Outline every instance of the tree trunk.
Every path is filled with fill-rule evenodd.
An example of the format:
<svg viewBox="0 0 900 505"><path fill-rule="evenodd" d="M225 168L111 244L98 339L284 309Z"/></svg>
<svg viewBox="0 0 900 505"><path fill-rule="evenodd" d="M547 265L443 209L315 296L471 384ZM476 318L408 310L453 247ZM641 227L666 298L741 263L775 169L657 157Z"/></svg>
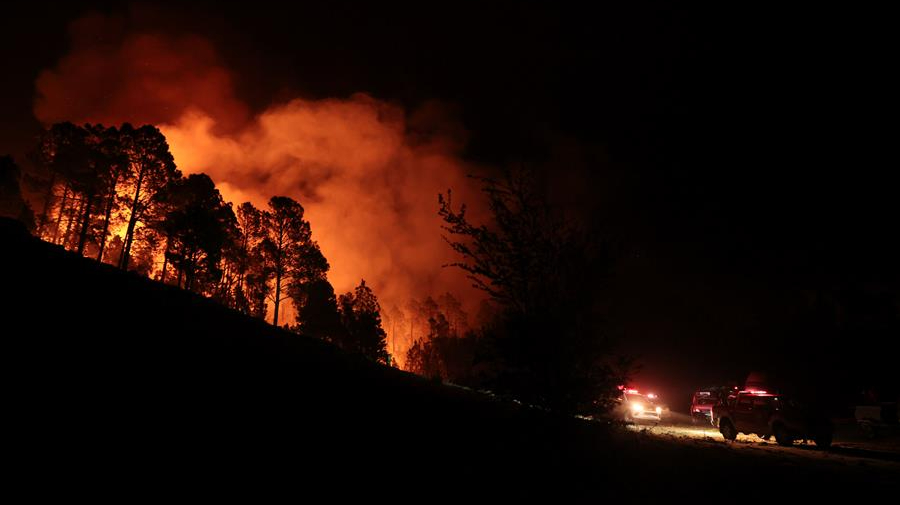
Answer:
<svg viewBox="0 0 900 505"><path fill-rule="evenodd" d="M278 325L278 319L280 302L281 284L281 280L283 276L284 263L283 254L285 232L283 223L280 222L278 232L278 241L275 260L276 262L275 268L276 270L275 301L273 325L277 327Z"/></svg>
<svg viewBox="0 0 900 505"><path fill-rule="evenodd" d="M192 249L189 254L185 256L186 260L185 263L187 266L185 269L185 290L191 291L193 286L193 282L195 275L196 271L195 264L195 253Z"/></svg>
<svg viewBox="0 0 900 505"><path fill-rule="evenodd" d="M84 211L82 217L81 229L77 248L77 252L79 255L83 255L84 248L87 240L88 230L90 223L90 216L94 198L94 194L90 194L87 198Z"/></svg>
<svg viewBox="0 0 900 505"><path fill-rule="evenodd" d="M231 268L227 264L223 266L221 261L218 267L221 267L222 274L218 283L216 291L216 296L222 304L229 308L233 308L231 302L228 298L227 295L233 279L232 277Z"/></svg>
<svg viewBox="0 0 900 505"><path fill-rule="evenodd" d="M160 279L161 283L165 284L166 271L167 265L168 254L170 246L170 239L167 235L166 242L166 246L164 250L164 261L162 267L161 277Z"/></svg>
<svg viewBox="0 0 900 505"><path fill-rule="evenodd" d="M45 199L41 216L37 231L37 236L43 238L44 227L46 223L48 215L54 194L56 176L55 171L51 178Z"/></svg>
<svg viewBox="0 0 900 505"><path fill-rule="evenodd" d="M54 231L53 237L51 241L52 243L56 244L58 241L59 230L62 219L64 213L68 195L69 187L67 183L64 187L64 194L62 200L60 201L60 205Z"/></svg>
<svg viewBox="0 0 900 505"><path fill-rule="evenodd" d="M280 267L276 271L275 299L273 325L277 327L278 326L279 306L280 305L281 279L282 275Z"/></svg>
<svg viewBox="0 0 900 505"><path fill-rule="evenodd" d="M115 190L118 179L118 174L116 174L116 178L113 182L111 191L108 198L104 218L104 222L99 245L99 252L97 258L98 262L102 261L102 258L106 243L106 238L108 233L109 223L111 219L111 212L115 198L116 198L117 194Z"/></svg>
<svg viewBox="0 0 900 505"><path fill-rule="evenodd" d="M180 264L176 267L177 269L178 274L177 279L177 286L181 289L183 276L184 275L183 262L184 264L183 257L183 253L182 255L181 254L182 258L181 264Z"/></svg>
<svg viewBox="0 0 900 505"><path fill-rule="evenodd" d="M70 249L71 244L72 232L72 228L73 222L76 218L76 216L80 216L84 206L84 200L79 198L79 205L78 210L68 216L66 230L65 234L62 240L62 244L65 249Z"/></svg>
<svg viewBox="0 0 900 505"><path fill-rule="evenodd" d="M134 230L137 220L137 212L139 204L139 197L144 173L143 166L139 173L132 205L131 210L128 227L126 233L123 249L120 259L120 263L119 267L124 270L127 270Z"/></svg>
<svg viewBox="0 0 900 505"><path fill-rule="evenodd" d="M244 233L242 245L242 250L243 254L242 263L240 263L240 269L238 277L238 287L243 291L243 284L246 271L248 270L250 265L250 261L249 240L245 232Z"/></svg>

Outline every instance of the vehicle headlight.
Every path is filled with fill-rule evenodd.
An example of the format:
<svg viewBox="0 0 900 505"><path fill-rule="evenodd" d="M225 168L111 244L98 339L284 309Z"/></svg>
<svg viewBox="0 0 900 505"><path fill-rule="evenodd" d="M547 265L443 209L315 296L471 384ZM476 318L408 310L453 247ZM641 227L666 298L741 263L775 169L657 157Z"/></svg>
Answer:
<svg viewBox="0 0 900 505"><path fill-rule="evenodd" d="M662 408L658 406L655 409L657 415L661 414L662 410Z"/></svg>
<svg viewBox="0 0 900 505"><path fill-rule="evenodd" d="M633 412L638 413L642 412L644 409L642 404L636 402L631 404L631 408Z"/></svg>

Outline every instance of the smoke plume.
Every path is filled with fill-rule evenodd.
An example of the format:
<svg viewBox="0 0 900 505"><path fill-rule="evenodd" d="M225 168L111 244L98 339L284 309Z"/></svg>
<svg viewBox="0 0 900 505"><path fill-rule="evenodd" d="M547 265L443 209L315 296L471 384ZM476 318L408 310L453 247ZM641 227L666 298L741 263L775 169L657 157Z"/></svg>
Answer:
<svg viewBox="0 0 900 505"><path fill-rule="evenodd" d="M254 112L238 98L234 87L237 76L226 67L212 42L199 36L127 29L122 19L91 14L71 24L71 49L55 66L38 75L35 114L46 125L57 121L156 124L166 136L178 166L184 173L204 172L213 178L226 200L238 204L246 200L262 208L270 196L282 194L297 199L305 208L315 237L332 266L329 277L338 293L350 290L362 277L375 289L384 306L404 304L410 298L453 290L465 301L474 295L462 273L440 267L454 257L442 239L435 195L452 187L461 200L474 203L478 196L465 176L475 170L458 157L466 136L444 106L433 102L411 112L364 94L321 100L294 98Z"/></svg>

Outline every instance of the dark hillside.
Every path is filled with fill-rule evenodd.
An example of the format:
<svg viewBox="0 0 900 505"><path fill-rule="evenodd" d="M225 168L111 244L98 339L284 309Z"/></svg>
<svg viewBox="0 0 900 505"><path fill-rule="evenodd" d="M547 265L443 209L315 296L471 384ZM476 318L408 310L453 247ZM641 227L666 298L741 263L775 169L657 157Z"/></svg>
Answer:
<svg viewBox="0 0 900 505"><path fill-rule="evenodd" d="M637 484L676 490L683 479L702 474L713 480L748 474L788 482L827 476L832 482L887 479L890 474L815 462L806 465L715 448L668 443L612 431L600 424L554 417L457 388L446 387L348 355L324 343L285 332L194 295L88 260L32 237L10 220L0 222L2 261L2 339L9 441L17 479L27 488L70 494L77 490L116 494L120 489L141 495L172 490L186 482L202 492L208 483L227 495L234 486L265 491L280 489L303 495L316 490L336 495L363 494L428 501L451 494L491 493L531 496L536 492L593 494L611 488L638 492Z"/></svg>

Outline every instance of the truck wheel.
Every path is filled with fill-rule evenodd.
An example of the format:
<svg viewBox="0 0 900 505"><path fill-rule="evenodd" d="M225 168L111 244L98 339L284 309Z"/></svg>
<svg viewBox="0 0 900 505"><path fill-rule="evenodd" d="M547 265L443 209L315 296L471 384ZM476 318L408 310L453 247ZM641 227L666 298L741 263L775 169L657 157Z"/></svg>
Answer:
<svg viewBox="0 0 900 505"><path fill-rule="evenodd" d="M734 441L737 437L737 431L731 422L727 419L723 419L720 423L719 429L724 438L729 441Z"/></svg>
<svg viewBox="0 0 900 505"><path fill-rule="evenodd" d="M785 446L789 446L793 445L794 440L787 429L783 424L776 424L773 428L775 438L778 445Z"/></svg>

